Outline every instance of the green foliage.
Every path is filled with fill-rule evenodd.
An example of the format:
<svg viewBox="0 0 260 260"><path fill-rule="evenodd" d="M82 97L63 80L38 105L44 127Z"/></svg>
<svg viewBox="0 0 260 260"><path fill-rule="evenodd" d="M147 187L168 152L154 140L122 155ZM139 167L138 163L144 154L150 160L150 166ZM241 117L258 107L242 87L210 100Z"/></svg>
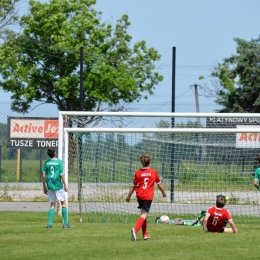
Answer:
<svg viewBox="0 0 260 260"><path fill-rule="evenodd" d="M224 59L223 63L218 63L212 74L212 78L217 80L219 87L217 93L216 103L223 107L217 112L228 112L232 113L236 112L245 113L259 113L260 109L260 96L259 98L260 87L260 36L259 38L248 41L238 38L234 39L237 45L237 53L232 55L228 58Z"/></svg>
<svg viewBox="0 0 260 260"><path fill-rule="evenodd" d="M12 200L11 196L9 196L9 186L7 182L5 182L5 183L2 190L2 194L0 196L0 201L4 201L11 202Z"/></svg>
<svg viewBox="0 0 260 260"><path fill-rule="evenodd" d="M0 49L0 71L2 78L0 82L0 86L6 91L12 92L12 110L19 112L27 112L34 100L43 102L56 104L59 110L78 110L78 106L80 94L79 83L79 48L84 47L84 82L83 86L84 98L84 111L101 110L101 105L116 106L121 102L132 103L153 94L154 87L164 78L155 69L154 63L160 59L158 52L153 48L147 48L145 41L131 43L131 37L127 32L130 23L126 14L116 21L115 28L109 23L101 23L101 13L94 10L93 5L97 1L71 0L52 0L48 2L42 2L34 0L29 0L30 13L22 17L19 22L23 30L21 34L5 42Z"/></svg>
<svg viewBox="0 0 260 260"><path fill-rule="evenodd" d="M156 122L156 127L159 128L170 128L170 122L165 120L160 120L157 124Z"/></svg>
<svg viewBox="0 0 260 260"><path fill-rule="evenodd" d="M10 26L18 19L18 14L17 16L18 11L16 8L16 6L19 1L20 0L1 0L0 3L0 38L4 39L12 34L9 27Z"/></svg>
<svg viewBox="0 0 260 260"><path fill-rule="evenodd" d="M42 160L44 160L48 159L48 157L45 151L39 149L25 148L26 149L21 148L20 151L21 151L21 155L20 155L22 160L40 160L42 157ZM13 160L17 159L17 148L10 148L6 147L6 139L0 144L2 151L1 149L2 158L0 159L9 160Z"/></svg>
<svg viewBox="0 0 260 260"><path fill-rule="evenodd" d="M7 124L0 123L0 145L2 146L6 146L7 144L6 139L7 141Z"/></svg>
<svg viewBox="0 0 260 260"><path fill-rule="evenodd" d="M196 128L200 127L198 128L203 128L203 127L200 122L196 121L189 120L186 122L181 122L176 124L176 127L181 128Z"/></svg>
<svg viewBox="0 0 260 260"><path fill-rule="evenodd" d="M224 260L237 259L259 259L259 253L256 249L255 243L259 237L259 232L255 225L245 224L241 224L237 225L239 231L237 235L231 234L226 234L202 233L201 227L190 227L178 225L148 224L148 228L151 238L148 242L141 239L141 231L138 232L136 242L130 241L130 228L132 228L134 223L91 223L85 222L84 216L82 223L75 222L71 217L70 221L75 227L72 229L63 229L61 217L56 215L54 219L54 227L51 229L46 229L47 219L47 212L7 212L1 212L0 230L1 229L0 237L1 241L0 247L1 255L1 260L14 259L60 259L66 257L66 259L103 259L107 260L124 259L144 259L144 251L146 259L181 259L186 260L201 259L205 260L220 259ZM156 217L149 214L148 219L153 219ZM235 222L238 223L240 219L234 218ZM48 250L51 244L52 250Z"/></svg>

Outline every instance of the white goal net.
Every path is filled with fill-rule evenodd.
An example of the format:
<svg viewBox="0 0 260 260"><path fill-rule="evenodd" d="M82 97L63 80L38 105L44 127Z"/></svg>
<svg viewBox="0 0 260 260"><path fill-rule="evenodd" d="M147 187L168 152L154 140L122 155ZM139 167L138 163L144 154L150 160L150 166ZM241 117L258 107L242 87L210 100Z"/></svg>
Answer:
<svg viewBox="0 0 260 260"><path fill-rule="evenodd" d="M260 213L259 206L259 194L253 185L254 173L257 163L256 159L260 148L260 130L259 125L260 115L256 114L170 113L141 113L119 112L60 112L59 119L60 124L59 141L59 156L64 162L65 173L69 184L68 201L70 214L78 215L80 220L96 222L131 221L139 212L134 194L130 203L124 202L134 177L135 171L141 167L139 158L142 153L150 153L152 160L151 167L156 168L167 193L167 198L163 198L159 190L155 187L155 195L149 216L155 217L165 214L171 217L192 217L211 206L215 204L215 199L218 194L222 194L230 198L226 206L233 216L237 217L237 222L254 222ZM153 217L148 217L151 222Z"/></svg>

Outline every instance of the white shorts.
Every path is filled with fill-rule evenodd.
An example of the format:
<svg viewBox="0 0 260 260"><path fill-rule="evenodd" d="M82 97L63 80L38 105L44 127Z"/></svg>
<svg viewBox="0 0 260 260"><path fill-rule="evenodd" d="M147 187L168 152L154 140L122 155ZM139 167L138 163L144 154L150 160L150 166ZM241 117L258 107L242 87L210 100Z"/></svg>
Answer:
<svg viewBox="0 0 260 260"><path fill-rule="evenodd" d="M62 190L48 190L49 203L50 202L56 202L56 198L59 201L64 201L66 200L65 193L64 189L60 189Z"/></svg>

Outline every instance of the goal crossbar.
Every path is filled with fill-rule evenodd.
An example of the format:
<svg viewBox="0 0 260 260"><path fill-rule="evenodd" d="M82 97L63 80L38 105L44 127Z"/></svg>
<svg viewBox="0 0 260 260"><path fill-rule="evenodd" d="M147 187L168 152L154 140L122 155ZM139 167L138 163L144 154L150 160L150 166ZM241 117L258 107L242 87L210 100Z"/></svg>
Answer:
<svg viewBox="0 0 260 260"><path fill-rule="evenodd" d="M111 132L118 133L259 133L260 129L258 128L233 128L235 129L227 128L174 128L122 128L64 128L65 133L66 132L75 133L81 132L82 133L107 133Z"/></svg>
<svg viewBox="0 0 260 260"><path fill-rule="evenodd" d="M241 113L196 113L176 112L172 113L166 112L99 112L79 111L59 111L59 116L67 115L68 116L96 116L123 117L182 117L184 118L191 117L195 118L200 117L200 118L205 117L215 117L232 118L245 117L245 116L249 118L260 118L260 113L253 113L249 114Z"/></svg>
<svg viewBox="0 0 260 260"><path fill-rule="evenodd" d="M210 117L215 118L219 117L226 118L238 118L242 117L253 118L260 118L260 113L244 114L246 113L194 113L178 112L172 113L152 112L154 113L148 112L101 112L79 111L59 111L59 124L58 131L59 137L58 141L59 147L59 151L58 153L61 159L62 150L63 134L64 130L63 125L63 116L94 116L107 117L105 116L114 117L161 117L184 118L201 118ZM196 128L193 133L218 133L217 129L212 128L208 130L204 128L200 129L201 128ZM227 130L222 128L223 131L230 131L233 133L244 133L242 132L254 133L254 130L246 129L247 130L240 128L239 130L235 129L231 129ZM177 133L181 133L185 132L185 128L181 129L175 128L165 130L168 132ZM141 129L136 132L150 132L149 127L144 130ZM118 132L125 132L121 129L118 129ZM96 130L90 130L83 130L89 132ZM76 130L67 130L70 131L78 131ZM129 131L134 131L133 129ZM191 130L191 128L188 129Z"/></svg>

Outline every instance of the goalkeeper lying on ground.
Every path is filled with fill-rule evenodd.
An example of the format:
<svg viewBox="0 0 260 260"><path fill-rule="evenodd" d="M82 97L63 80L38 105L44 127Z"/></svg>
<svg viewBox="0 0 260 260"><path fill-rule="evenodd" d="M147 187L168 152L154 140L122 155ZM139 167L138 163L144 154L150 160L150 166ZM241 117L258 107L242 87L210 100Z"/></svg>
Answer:
<svg viewBox="0 0 260 260"><path fill-rule="evenodd" d="M206 215L207 212L204 210L202 210L200 214L197 216L195 220L184 220L180 218L177 218L173 220L169 220L168 224L182 225L191 226L203 226L203 220ZM228 201L230 197L219 194L221 195L217 195L216 198L217 200L219 197L223 197L225 201ZM160 217L157 217L155 221L156 224L163 223L160 221ZM224 226L225 227L227 223L227 221L225 221Z"/></svg>
<svg viewBox="0 0 260 260"><path fill-rule="evenodd" d="M202 226L203 219L206 214L206 212L204 209L196 218L195 220L184 220L180 218L177 218L173 220L169 220L168 224L182 225L191 226ZM159 224L161 223L160 221L160 217L157 217L155 221L155 223Z"/></svg>

